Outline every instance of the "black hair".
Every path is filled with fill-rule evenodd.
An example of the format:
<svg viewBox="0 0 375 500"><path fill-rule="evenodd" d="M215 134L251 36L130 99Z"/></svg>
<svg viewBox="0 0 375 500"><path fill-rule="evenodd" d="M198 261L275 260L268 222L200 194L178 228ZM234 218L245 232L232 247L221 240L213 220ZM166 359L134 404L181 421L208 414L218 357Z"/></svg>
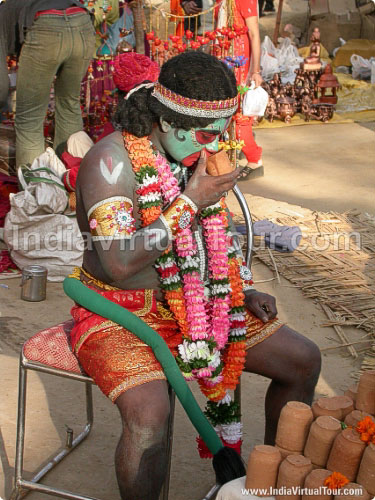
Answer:
<svg viewBox="0 0 375 500"><path fill-rule="evenodd" d="M237 95L237 89L235 77L233 71L215 57L199 51L188 51L170 59L162 66L158 81L169 89L183 96L195 99L212 101L232 98ZM176 128L181 128L186 130L197 127L204 127L216 120L215 118L194 117L182 114L166 107L151 95L153 89L141 88L132 94L127 100L123 99L124 94L120 92L119 101L114 117L115 127L129 132L138 137L150 135L154 124L162 118Z"/></svg>

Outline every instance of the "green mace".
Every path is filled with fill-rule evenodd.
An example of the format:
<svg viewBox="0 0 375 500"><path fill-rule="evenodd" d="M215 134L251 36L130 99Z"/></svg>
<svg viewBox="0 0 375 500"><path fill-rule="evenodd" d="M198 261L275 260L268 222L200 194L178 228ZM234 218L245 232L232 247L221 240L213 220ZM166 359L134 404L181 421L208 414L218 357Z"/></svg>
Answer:
<svg viewBox="0 0 375 500"><path fill-rule="evenodd" d="M229 481L245 475L246 471L241 457L234 449L224 446L214 429L201 410L185 380L173 356L164 340L150 327L136 315L126 309L102 296L93 290L88 288L75 278L65 278L63 285L64 291L72 300L91 311L122 326L134 334L152 349L156 358L160 363L169 382L193 425L213 455L213 465L218 483L223 484Z"/></svg>

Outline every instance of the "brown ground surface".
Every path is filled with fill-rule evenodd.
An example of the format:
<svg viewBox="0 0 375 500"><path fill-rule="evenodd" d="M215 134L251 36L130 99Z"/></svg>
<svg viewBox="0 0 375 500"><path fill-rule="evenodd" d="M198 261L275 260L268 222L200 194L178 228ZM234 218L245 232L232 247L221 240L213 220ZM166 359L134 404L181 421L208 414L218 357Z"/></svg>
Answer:
<svg viewBox="0 0 375 500"><path fill-rule="evenodd" d="M295 210L299 212L305 208L324 211L343 211L355 208L374 214L374 134L372 125L348 124L297 127L257 131L257 140L264 148L265 178L243 182L240 187L246 192L250 207L258 213L262 212L265 218L276 211ZM8 498L11 490L14 464L17 403L18 355L22 342L37 331L68 318L71 302L64 295L60 284L48 284L47 301L39 303L28 303L20 300L19 279L0 282L9 285L8 289L0 288L0 402L0 453L2 468L0 475L0 497ZM33 373L29 377L25 469L31 475L65 440L65 425L77 430L83 422L83 388L79 383ZM107 500L119 500L113 464L113 455L120 429L120 423L116 408L94 387L95 407L95 424L90 438L45 479L47 483ZM195 431L177 403L170 494L170 500L197 500L203 497L213 483L214 477L210 462L200 460L195 449ZM320 348L338 345L334 329L320 326L326 319L319 307L310 300L304 298L298 289L284 286L287 282L283 279L279 285L273 282L259 284L256 288L276 295L278 303L279 316L293 328L314 340ZM243 412L244 436L243 457L247 457L253 445L262 442L264 421L263 400L268 381L259 376L243 375ZM353 382L352 375L360 366L360 359L355 361L347 355L347 351L343 348L324 351L322 372L317 389L317 396L339 393ZM283 19L304 26L307 4L305 0L286 0ZM255 280L264 280L272 277L272 272L262 264L254 261ZM262 30L272 28L276 15L270 15L261 20ZM358 340L364 332L353 330L348 332L352 341ZM42 500L50 497L37 493L29 494L30 500ZM232 197L232 210L238 210ZM194 388L197 399L202 400Z"/></svg>

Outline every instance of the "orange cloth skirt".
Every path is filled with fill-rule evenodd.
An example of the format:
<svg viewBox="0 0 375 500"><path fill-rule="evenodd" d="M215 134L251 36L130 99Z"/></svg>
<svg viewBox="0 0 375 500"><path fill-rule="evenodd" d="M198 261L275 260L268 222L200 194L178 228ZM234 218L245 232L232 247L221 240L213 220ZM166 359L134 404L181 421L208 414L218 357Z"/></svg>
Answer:
<svg viewBox="0 0 375 500"><path fill-rule="evenodd" d="M129 389L154 380L166 380L162 367L155 357L151 348L129 331L115 323L89 311L76 304L71 311L75 324L71 334L72 346L84 371L92 378L105 395L115 402L118 396ZM87 273L83 273L80 278L85 284L110 300L121 305L141 318L163 338L174 356L177 356L177 346L182 342L182 337L172 313L156 300L154 290L122 290L114 288L87 277ZM263 341L274 333L280 328L281 324L277 319L265 324L250 313L247 313L246 323L247 327L246 343L248 349Z"/></svg>

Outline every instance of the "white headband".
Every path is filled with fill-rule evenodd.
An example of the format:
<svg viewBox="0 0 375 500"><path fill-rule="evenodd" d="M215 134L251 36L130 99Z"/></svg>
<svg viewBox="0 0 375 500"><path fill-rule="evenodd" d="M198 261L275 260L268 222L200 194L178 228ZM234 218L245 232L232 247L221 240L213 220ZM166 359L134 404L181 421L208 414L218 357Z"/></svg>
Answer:
<svg viewBox="0 0 375 500"><path fill-rule="evenodd" d="M155 84L154 82L150 82L148 83L144 83L140 84L129 91L124 98L126 100L128 100L131 95L135 92L142 88L152 88Z"/></svg>

